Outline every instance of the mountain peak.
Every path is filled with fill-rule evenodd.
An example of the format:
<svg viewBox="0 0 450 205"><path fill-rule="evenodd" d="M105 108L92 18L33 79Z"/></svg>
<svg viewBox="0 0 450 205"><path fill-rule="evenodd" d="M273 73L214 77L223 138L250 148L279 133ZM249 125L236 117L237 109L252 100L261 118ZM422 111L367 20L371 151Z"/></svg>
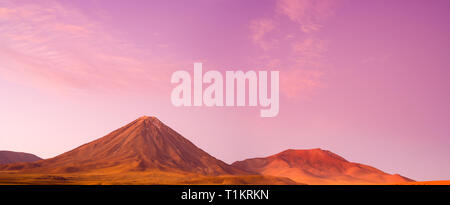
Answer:
<svg viewBox="0 0 450 205"><path fill-rule="evenodd" d="M148 116L144 115L140 117L136 120L155 120L153 119L159 120L157 118L153 116Z"/></svg>
<svg viewBox="0 0 450 205"><path fill-rule="evenodd" d="M158 128L162 128L160 127L165 126L159 119L153 116L145 116L145 115L140 117L134 121L135 123L140 124L146 127L152 126L156 126ZM131 124L134 122L130 123Z"/></svg>
<svg viewBox="0 0 450 205"><path fill-rule="evenodd" d="M162 124L162 122L157 118L153 116L142 116L135 120L137 122L144 122L154 124Z"/></svg>
<svg viewBox="0 0 450 205"><path fill-rule="evenodd" d="M308 159L314 161L320 160L325 161L336 160L345 162L349 162L347 160L340 156L330 151L321 149L322 148L315 148L313 149L288 149L272 156L270 157L278 157L289 158L290 160L294 159L303 158Z"/></svg>
<svg viewBox="0 0 450 205"><path fill-rule="evenodd" d="M114 170L122 172L131 171L153 171L186 172L208 175L230 174L239 173L245 173L213 157L199 148L155 117L143 116L103 137L83 145L77 148L50 159L41 161L35 164L30 164L25 167L15 167L18 169L27 169L30 171L44 171L50 173L85 172L91 172L101 170Z"/></svg>

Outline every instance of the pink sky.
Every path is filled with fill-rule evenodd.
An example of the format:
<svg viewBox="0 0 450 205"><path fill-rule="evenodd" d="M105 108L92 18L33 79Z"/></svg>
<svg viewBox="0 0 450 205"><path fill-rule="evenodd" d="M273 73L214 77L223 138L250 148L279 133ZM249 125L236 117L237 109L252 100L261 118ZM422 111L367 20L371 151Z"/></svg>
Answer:
<svg viewBox="0 0 450 205"><path fill-rule="evenodd" d="M229 163L247 158L271 155L289 148L300 149L320 148L332 151L349 160L371 165L391 173L398 173L416 180L450 179L450 125L450 70L450 1L443 0L425 1L376 1L344 0L340 1L286 0L259 0L137 1L58 1L6 0L0 2L0 149L27 152L46 158L55 156L106 134L143 115L155 116L212 155ZM193 71L193 62L203 62L203 70L280 70L280 114L274 118L259 118L259 108L175 107L170 102L170 91L176 86L169 83L171 75L175 70Z"/></svg>

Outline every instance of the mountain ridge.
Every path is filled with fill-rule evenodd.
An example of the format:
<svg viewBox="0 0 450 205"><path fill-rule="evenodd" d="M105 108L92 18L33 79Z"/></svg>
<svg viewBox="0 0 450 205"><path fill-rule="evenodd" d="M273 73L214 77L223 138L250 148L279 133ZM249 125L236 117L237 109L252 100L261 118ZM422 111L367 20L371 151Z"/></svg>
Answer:
<svg viewBox="0 0 450 205"><path fill-rule="evenodd" d="M0 165L3 164L7 164L23 162L32 162L40 160L42 160L43 159L33 154L22 152L16 152L12 151L0 150Z"/></svg>
<svg viewBox="0 0 450 205"><path fill-rule="evenodd" d="M415 181L397 174L388 174L371 166L358 163L350 162L342 157L330 151L318 148L314 149L304 150L289 149L267 157L253 158L235 162L230 165L247 171L259 173L258 174L292 178L292 180L308 184L390 184L411 182Z"/></svg>

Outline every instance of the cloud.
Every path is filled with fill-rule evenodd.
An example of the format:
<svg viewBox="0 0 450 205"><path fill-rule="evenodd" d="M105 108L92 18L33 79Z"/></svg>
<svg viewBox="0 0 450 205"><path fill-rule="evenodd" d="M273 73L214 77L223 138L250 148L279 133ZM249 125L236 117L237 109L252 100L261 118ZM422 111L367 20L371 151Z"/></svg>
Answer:
<svg viewBox="0 0 450 205"><path fill-rule="evenodd" d="M275 29L275 23L273 20L269 19L257 19L259 20L254 20L251 22L249 27L251 31L251 38L253 42L259 46L264 50L267 50L274 46L275 41L274 40L270 41L265 38L266 34L271 31Z"/></svg>
<svg viewBox="0 0 450 205"><path fill-rule="evenodd" d="M336 6L336 1L332 0L278 0L276 4L276 12L280 14L288 16L291 20L299 24L302 31L308 33L319 31L323 27L322 22L333 14Z"/></svg>
<svg viewBox="0 0 450 205"><path fill-rule="evenodd" d="M280 73L280 85L281 91L286 97L291 98L307 97L313 90L322 86L321 79L324 73L318 70L295 69L286 70Z"/></svg>
<svg viewBox="0 0 450 205"><path fill-rule="evenodd" d="M6 8L0 8L0 19L10 17L8 16L14 15L15 11L14 9Z"/></svg>
<svg viewBox="0 0 450 205"><path fill-rule="evenodd" d="M310 37L309 37L301 41L293 43L292 48L294 52L296 64L300 67L314 67L318 68L323 66L324 62L324 55L327 50L327 47L325 41L318 38Z"/></svg>
<svg viewBox="0 0 450 205"><path fill-rule="evenodd" d="M334 15L338 0L276 0L273 16L254 20L250 24L251 37L254 43L264 51L264 55L255 58L261 63L265 63L266 66L277 68L282 68L280 74L282 76L281 83L281 92L285 94L288 98L304 97L304 93L314 90L321 85L321 78L325 73L319 70L326 66L327 41L321 38L317 35L324 26L324 21ZM292 24L297 25L295 29L292 28Z"/></svg>
<svg viewBox="0 0 450 205"><path fill-rule="evenodd" d="M59 89L88 89L92 90L125 89L131 89L148 85L157 85L159 81L167 79L161 78L166 72L163 68L171 65L162 60L158 61L149 57L150 51L141 49L120 38L120 34L83 14L75 9L54 1L48 1L36 3L19 3L15 1L1 1L0 6L0 74L6 78L24 80Z"/></svg>

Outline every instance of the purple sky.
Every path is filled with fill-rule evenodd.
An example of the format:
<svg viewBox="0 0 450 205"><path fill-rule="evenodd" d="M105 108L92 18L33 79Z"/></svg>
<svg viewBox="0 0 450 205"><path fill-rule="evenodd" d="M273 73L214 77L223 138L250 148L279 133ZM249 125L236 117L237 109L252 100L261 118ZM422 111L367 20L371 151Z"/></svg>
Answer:
<svg viewBox="0 0 450 205"><path fill-rule="evenodd" d="M103 0L89 1L38 1L0 1L0 150L24 151L46 158L55 156L99 137L143 115L155 116L212 155L229 163L247 158L271 155L289 148L300 149L319 148L331 150L349 160L374 166L390 173L398 173L416 180L435 180L450 179L450 125L450 70L450 1L444 0L373 1L365 0L320 1L306 0L260 0L136 1ZM280 114L274 118L259 118L259 108L175 107L171 104L170 94L175 85L170 84L171 74L177 70L193 71L193 62L203 62L203 70L280 70Z"/></svg>

